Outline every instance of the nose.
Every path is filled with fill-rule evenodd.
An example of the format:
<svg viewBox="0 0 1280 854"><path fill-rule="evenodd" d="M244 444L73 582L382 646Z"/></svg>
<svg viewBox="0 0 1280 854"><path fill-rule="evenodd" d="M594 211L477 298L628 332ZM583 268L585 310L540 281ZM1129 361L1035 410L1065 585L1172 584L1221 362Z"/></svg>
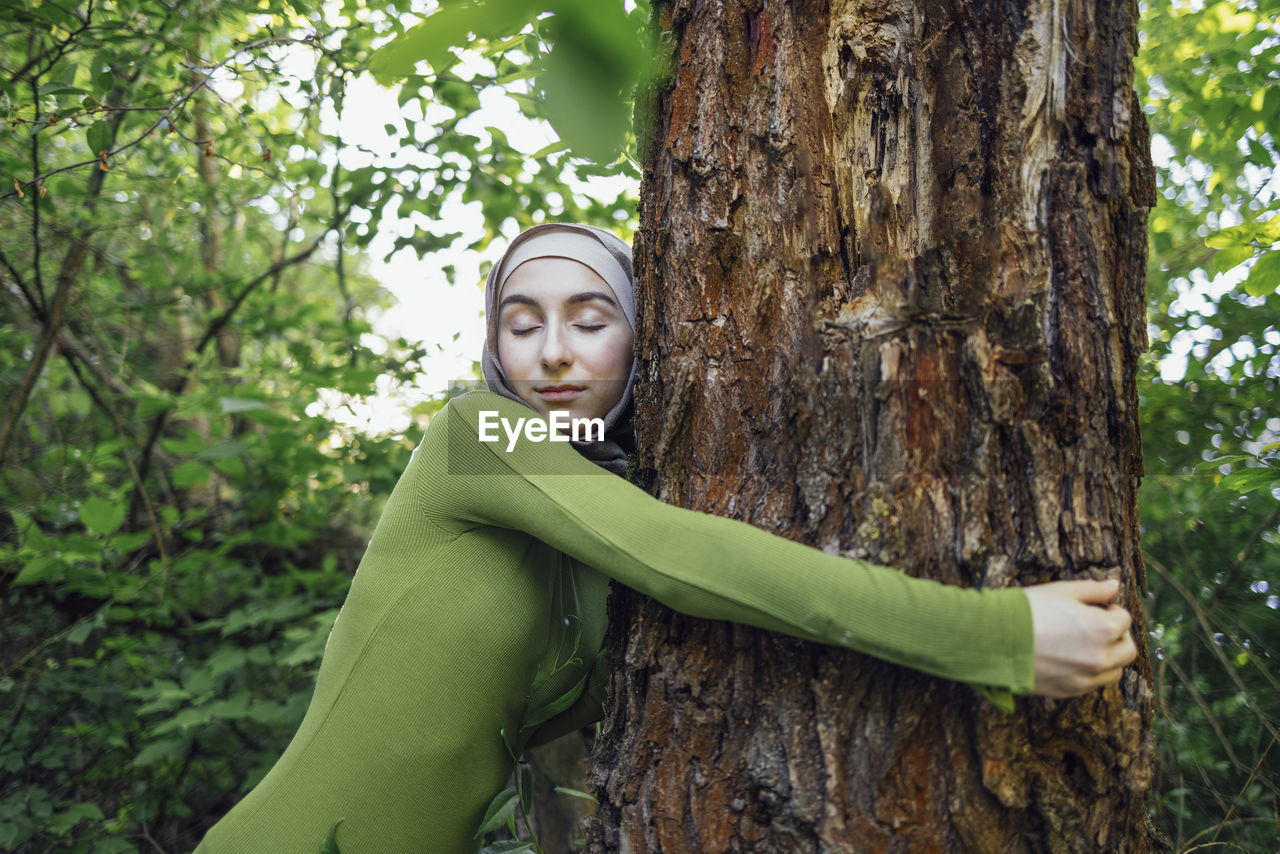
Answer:
<svg viewBox="0 0 1280 854"><path fill-rule="evenodd" d="M573 361L572 355L564 331L556 325L549 324L543 339L540 357L543 367L549 371L556 371L570 366Z"/></svg>

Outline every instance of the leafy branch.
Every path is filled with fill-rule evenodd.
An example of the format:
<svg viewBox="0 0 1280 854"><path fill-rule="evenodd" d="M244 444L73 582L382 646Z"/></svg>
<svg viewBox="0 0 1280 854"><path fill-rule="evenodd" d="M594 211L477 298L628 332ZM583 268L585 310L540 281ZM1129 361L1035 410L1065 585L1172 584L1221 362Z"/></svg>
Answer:
<svg viewBox="0 0 1280 854"><path fill-rule="evenodd" d="M2 171L0 173L13 180L15 189L0 196L0 201L21 195L20 186L35 187L54 175L88 166L98 166L102 171L106 171L109 158L136 146L151 136L171 119L173 115L187 104L192 97L207 86L212 75L235 59L240 54L266 45L283 44L301 44L325 50L315 35L301 38L283 37L267 37L240 45L237 50L202 73L198 80L188 88L186 92L164 109L161 115L138 135L129 141L119 145L112 144L101 148L94 157L49 170L25 181Z"/></svg>

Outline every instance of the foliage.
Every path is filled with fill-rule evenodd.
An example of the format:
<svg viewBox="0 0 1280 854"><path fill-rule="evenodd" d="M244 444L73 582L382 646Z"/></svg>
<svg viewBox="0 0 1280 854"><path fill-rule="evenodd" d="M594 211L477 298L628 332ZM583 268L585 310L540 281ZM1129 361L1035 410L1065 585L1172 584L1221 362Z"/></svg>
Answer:
<svg viewBox="0 0 1280 854"><path fill-rule="evenodd" d="M1250 851L1274 850L1280 833L1280 748L1275 738L1280 722L1280 689L1275 674L1280 651L1280 503L1280 393L1279 317L1280 297L1280 151L1273 131L1280 126L1280 3L1272 1L1196 4L1155 0L1146 4L1138 74L1158 157L1158 203L1150 218L1149 294L1152 349L1143 373L1142 406L1147 473L1141 495L1143 543L1152 597L1147 608L1162 715L1156 724L1159 765L1152 810L1179 852L1210 843Z"/></svg>
<svg viewBox="0 0 1280 854"><path fill-rule="evenodd" d="M578 189L594 167L561 151L533 160L473 117L487 85L508 91L531 117L528 86L501 52L427 78L412 74L398 90L399 114L387 117L387 133L399 146L391 157L343 143L340 121L348 91L365 79L373 50L412 21L403 4L346 0L320 8L282 0L251 3L143 1L0 4L0 285L5 289L0 341L3 425L0 435L0 710L0 851L189 851L205 830L266 772L301 719L330 626L377 513L409 456L410 438L361 436L310 404L325 394L357 399L383 379L412 384L431 356L420 347L374 336L366 312L386 300L360 265L380 228L401 235L391 248L426 255L448 247L481 249L493 236L555 215L605 225L633 216L630 200L587 198ZM484 207L484 233L470 244L447 226L453 209L468 203ZM443 397L417 411L418 427Z"/></svg>
<svg viewBox="0 0 1280 854"><path fill-rule="evenodd" d="M528 56L512 73L531 77L534 83L528 104L555 127L564 145L579 155L604 163L616 160L631 135L631 113L627 104L639 83L649 75L652 49L644 43L647 3L626 13L620 4L585 0L443 0L437 10L420 24L381 48L371 60L371 68L384 81L411 75L423 60L435 76L447 72L458 63L458 47L483 46L490 55L510 56L516 50Z"/></svg>

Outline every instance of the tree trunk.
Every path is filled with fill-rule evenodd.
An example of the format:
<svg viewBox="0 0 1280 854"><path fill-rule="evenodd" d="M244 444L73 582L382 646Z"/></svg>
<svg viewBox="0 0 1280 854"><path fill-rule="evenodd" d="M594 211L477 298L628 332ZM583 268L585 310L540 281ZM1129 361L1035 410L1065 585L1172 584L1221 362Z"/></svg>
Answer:
<svg viewBox="0 0 1280 854"><path fill-rule="evenodd" d="M1141 470L1134 370L1145 345L1145 211L1154 200L1147 131L1132 85L1137 4L1057 0L1040 3L676 0L654 4L672 56L671 77L654 97L636 246L643 370L636 411L646 485L667 502L744 520L784 536L953 584L992 587L1085 577L1119 576L1142 654L1120 684L1070 702L1023 697L1008 716L966 688L853 653L751 628L686 617L619 586L610 604L614 674L603 733L596 740L590 784L602 804L588 828L588 850L647 852L1117 852L1154 850L1143 805L1151 774L1153 700L1141 613L1136 490Z"/></svg>

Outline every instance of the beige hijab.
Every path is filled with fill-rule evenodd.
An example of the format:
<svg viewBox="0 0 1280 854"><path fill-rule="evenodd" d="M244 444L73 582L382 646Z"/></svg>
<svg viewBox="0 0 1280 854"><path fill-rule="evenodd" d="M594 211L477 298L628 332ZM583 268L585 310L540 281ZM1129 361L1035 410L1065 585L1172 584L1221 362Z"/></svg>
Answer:
<svg viewBox="0 0 1280 854"><path fill-rule="evenodd" d="M542 257L565 257L590 267L611 288L634 333L636 324L635 309L635 284L632 269L632 253L630 247L609 231L590 226L565 223L546 223L527 229L512 240L502 257L490 270L485 286L486 342L481 361L482 371L490 390L523 404L508 382L498 358L498 304L503 284L513 271L523 262ZM624 393L604 417L605 439L600 442L573 442L574 447L590 460L619 475L626 473L626 453L634 448L634 435L631 422L632 406L632 386L636 378L637 361L633 358Z"/></svg>

